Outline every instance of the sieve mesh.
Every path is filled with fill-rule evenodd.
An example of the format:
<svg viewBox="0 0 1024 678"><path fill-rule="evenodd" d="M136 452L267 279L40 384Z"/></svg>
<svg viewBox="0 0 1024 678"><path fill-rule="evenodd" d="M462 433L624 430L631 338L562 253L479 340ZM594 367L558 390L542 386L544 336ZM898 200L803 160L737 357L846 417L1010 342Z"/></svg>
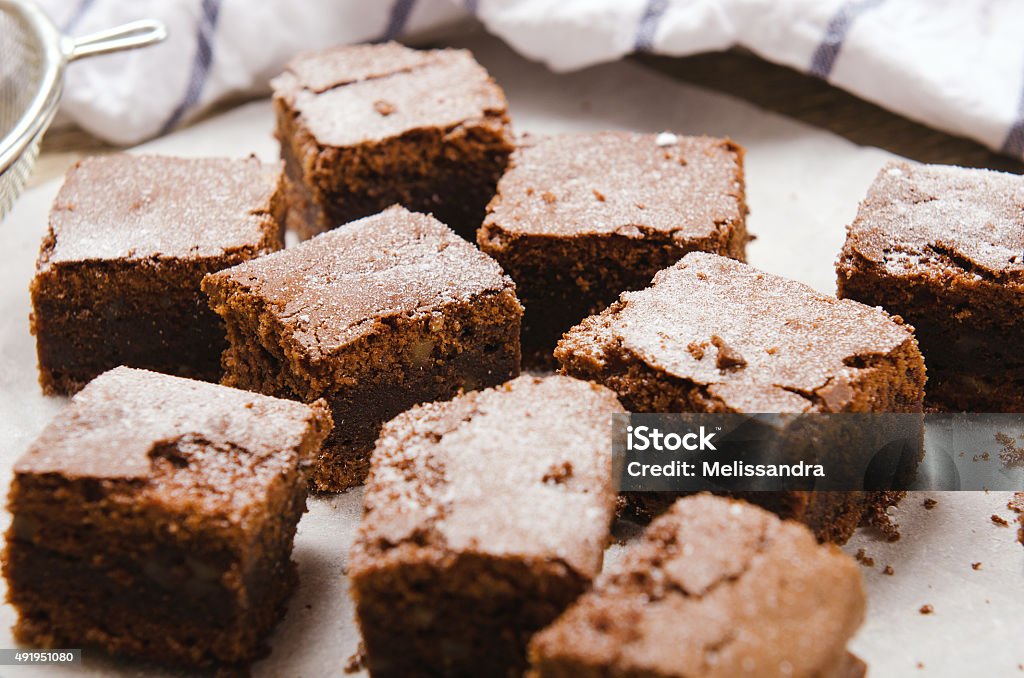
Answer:
<svg viewBox="0 0 1024 678"><path fill-rule="evenodd" d="M35 95L43 85L45 66L44 59L45 51L40 39L23 16L0 7L0 148L5 147L10 140L11 133L28 110ZM36 137L18 159L0 175L0 218L6 213L24 185L38 152L40 138Z"/></svg>
<svg viewBox="0 0 1024 678"><path fill-rule="evenodd" d="M23 187L38 154L40 141L54 115L60 97L65 66L76 59L146 46L163 40L167 31L161 22L142 20L73 40L62 35L36 4L31 0L0 0L0 219L4 216Z"/></svg>

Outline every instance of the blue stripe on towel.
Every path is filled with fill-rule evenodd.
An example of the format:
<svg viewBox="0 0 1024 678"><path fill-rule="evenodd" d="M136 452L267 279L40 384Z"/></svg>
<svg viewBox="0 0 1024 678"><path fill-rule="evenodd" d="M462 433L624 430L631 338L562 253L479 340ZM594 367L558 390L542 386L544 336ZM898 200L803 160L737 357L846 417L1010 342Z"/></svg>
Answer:
<svg viewBox="0 0 1024 678"><path fill-rule="evenodd" d="M634 39L634 51L649 51L653 49L658 28L661 20L668 7L668 0L648 0L638 25Z"/></svg>
<svg viewBox="0 0 1024 678"><path fill-rule="evenodd" d="M823 79L827 79L832 72L835 62L852 25L861 14L882 4L885 0L847 0L834 15L827 26L825 35L816 49L812 58L809 73Z"/></svg>
<svg viewBox="0 0 1024 678"><path fill-rule="evenodd" d="M415 4L415 0L396 0L391 7L387 24L382 34L375 42L386 42L398 38L403 32L406 26Z"/></svg>
<svg viewBox="0 0 1024 678"><path fill-rule="evenodd" d="M188 110L198 102L209 73L213 58L213 38L216 28L221 0L202 0L202 15L197 23L196 52L194 58L189 82L184 96L162 127L160 134L167 133L177 125Z"/></svg>
<svg viewBox="0 0 1024 678"><path fill-rule="evenodd" d="M72 14L62 28L63 34L71 34L78 26L94 4L95 0L80 0Z"/></svg>

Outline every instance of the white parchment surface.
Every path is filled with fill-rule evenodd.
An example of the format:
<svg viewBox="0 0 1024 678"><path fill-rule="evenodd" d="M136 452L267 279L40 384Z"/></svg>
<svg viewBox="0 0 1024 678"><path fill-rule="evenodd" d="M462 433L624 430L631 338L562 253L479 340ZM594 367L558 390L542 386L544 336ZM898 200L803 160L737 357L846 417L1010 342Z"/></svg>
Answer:
<svg viewBox="0 0 1024 678"><path fill-rule="evenodd" d="M749 229L758 237L748 249L750 264L800 280L826 292L835 292L833 264L849 221L874 174L891 155L878 149L858 147L834 135L762 111L745 103L672 81L630 62L605 65L569 75L555 75L519 57L492 38L480 36L464 40L507 91L516 130L535 132L612 129L732 136L747 148L747 183L750 208ZM1024 549L1015 541L1015 530L992 523L992 513L1013 520L1006 506L1009 493L960 493L913 494L894 513L904 537L893 544L862 530L844 549L852 554L863 548L876 564L862 569L869 598L868 618L851 648L868 662L871 676L1024 676ZM360 490L331 498L314 498L300 524L294 552L302 583L272 641L273 654L253 667L257 676L339 676L359 641L343 570L360 509ZM5 493L13 461L66 401L42 396L37 384L34 342L28 331L29 284L49 205L59 185L54 181L27 193L0 226L0 486ZM256 154L266 159L277 158L270 102L258 101L144 146L138 150L186 156ZM45 667L0 667L0 675L181 675L149 664L116 661L88 652L82 668L57 670ZM9 631L15 612L0 605L0 647L15 647ZM931 511L921 505L926 495L939 502ZM918 613L924 604L932 605L933 615ZM10 517L1 513L0 529L5 529ZM885 564L893 567L893 575L882 574Z"/></svg>

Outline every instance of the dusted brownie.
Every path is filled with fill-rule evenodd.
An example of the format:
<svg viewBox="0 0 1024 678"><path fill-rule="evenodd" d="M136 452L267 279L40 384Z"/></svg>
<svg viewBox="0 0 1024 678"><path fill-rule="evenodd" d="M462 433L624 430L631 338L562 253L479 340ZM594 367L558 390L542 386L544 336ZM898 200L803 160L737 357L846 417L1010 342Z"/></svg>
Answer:
<svg viewBox="0 0 1024 678"><path fill-rule="evenodd" d="M984 170L896 162L881 169L859 209L837 263L839 296L880 306L914 324L929 370L928 403L941 409L1016 412L1024 411L1024 356L1019 347L1024 339L1024 177Z"/></svg>
<svg viewBox="0 0 1024 678"><path fill-rule="evenodd" d="M586 316L598 312L617 299L621 292L647 287L656 272L671 265L690 251L708 251L744 261L747 240L742 148L729 140L662 133L656 136L618 132L600 132L525 139L513 155L510 168L501 179L477 239L482 250L494 257L517 284L517 292L525 308L522 342L528 364L553 365L551 354L563 333Z"/></svg>
<svg viewBox="0 0 1024 678"><path fill-rule="evenodd" d="M432 217L394 207L288 249L209 276L202 284L212 306L226 321L230 345L223 357L224 384L308 402L324 397L330 403L335 423L314 476L318 490L339 491L362 483L381 424L419 402L449 398L459 391L495 385L519 374L519 331L522 308L516 298L514 285L495 262Z"/></svg>
<svg viewBox="0 0 1024 678"><path fill-rule="evenodd" d="M298 55L272 83L281 154L286 166L289 210L287 224L303 239L398 203L417 211L431 213L471 241L513 148L504 94L467 50L414 50L395 43L341 47Z"/></svg>
<svg viewBox="0 0 1024 678"><path fill-rule="evenodd" d="M256 159L195 159L121 154L85 159L70 169L49 216L49 231L42 244L31 289L33 311L30 325L36 337L41 386L46 394L73 393L102 372L122 364L212 381L220 378L219 358L226 344L223 324L207 306L199 284L206 274L281 248L284 201L280 166L262 164Z"/></svg>
<svg viewBox="0 0 1024 678"><path fill-rule="evenodd" d="M807 529L748 504L705 495L681 499L651 525L599 579L594 589L581 597L556 622L533 637L529 647L532 678L645 676L650 678L733 677L851 678L865 675L865 665L846 651L846 645L864 619L866 602L857 563L831 545L819 545Z"/></svg>
<svg viewBox="0 0 1024 678"><path fill-rule="evenodd" d="M13 517L3 558L9 601L18 611L15 638L31 647L98 647L108 652L195 666L247 664L266 652L265 638L280 616L297 577L290 556L297 522L304 511L310 468L332 423L323 402L309 406L206 383L121 366L98 377L77 394L16 463L7 505Z"/></svg>
<svg viewBox="0 0 1024 678"><path fill-rule="evenodd" d="M565 373L605 384L617 392L628 410L636 412L736 412L759 413L845 412L921 412L926 370L911 327L877 309L818 293L803 284L762 272L745 264L712 254L692 253L656 275L651 288L623 294L618 302L572 329L559 344L555 354ZM844 543L862 520L884 516L884 506L898 500L900 493L814 492L751 492L751 499L781 514L806 522L820 538ZM663 509L673 498L670 493L636 493L630 497L634 508L649 515Z"/></svg>
<svg viewBox="0 0 1024 678"><path fill-rule="evenodd" d="M492 389L466 394L448 402L424 404L401 415L385 425L376 449L364 499L365 512L347 567L372 676L522 676L528 637L551 621L588 586L599 571L613 515L614 495L611 483L611 416L623 410L610 390L563 376L522 377Z"/></svg>

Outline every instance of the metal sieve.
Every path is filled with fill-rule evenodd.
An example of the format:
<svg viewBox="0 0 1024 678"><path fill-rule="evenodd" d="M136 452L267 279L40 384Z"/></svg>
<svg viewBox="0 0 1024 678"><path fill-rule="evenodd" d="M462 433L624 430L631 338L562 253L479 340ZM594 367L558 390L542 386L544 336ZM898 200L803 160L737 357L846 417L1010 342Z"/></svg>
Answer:
<svg viewBox="0 0 1024 678"><path fill-rule="evenodd" d="M115 28L76 39L63 35L41 9L30 0L0 0L0 220L5 215L24 186L39 151L40 142L58 107L63 87L65 69L69 63L80 58L149 45L164 40L167 31L161 22L148 20L132 22Z"/></svg>

